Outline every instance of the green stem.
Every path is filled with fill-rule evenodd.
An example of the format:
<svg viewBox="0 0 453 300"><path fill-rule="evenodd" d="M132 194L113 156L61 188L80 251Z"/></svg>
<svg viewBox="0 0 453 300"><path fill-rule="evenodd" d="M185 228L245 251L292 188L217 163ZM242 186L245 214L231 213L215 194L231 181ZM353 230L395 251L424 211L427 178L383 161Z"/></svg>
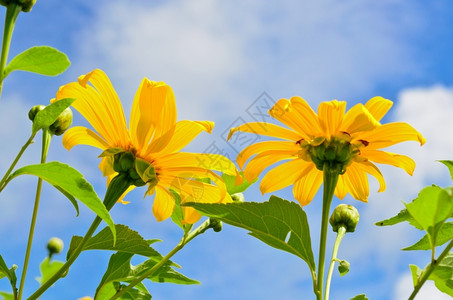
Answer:
<svg viewBox="0 0 453 300"><path fill-rule="evenodd" d="M22 147L15 159L3 177L0 181L0 192L6 187L7 183L7 179L16 165L23 154L28 147L29 145L33 143L33 138L35 137L36 133L33 133L27 141Z"/></svg>
<svg viewBox="0 0 453 300"><path fill-rule="evenodd" d="M430 275L442 260L448 255L450 251L453 247L453 241L452 239L443 251L436 260L430 264L427 270L423 272L423 275L418 282L408 300L413 300L423 285L429 277Z"/></svg>
<svg viewBox="0 0 453 300"><path fill-rule="evenodd" d="M322 218L321 223L320 244L318 262L317 287L318 292L317 299L322 299L323 284L326 246L327 235L328 223L330 208L333 198L336 185L338 181L339 173L337 170L330 168L325 163L324 167L323 174L324 185L323 183L323 197Z"/></svg>
<svg viewBox="0 0 453 300"><path fill-rule="evenodd" d="M28 239L25 257L24 259L23 270L21 277L19 288L18 300L22 299L23 290L28 266L31 249L33 241L34 233L38 211L39 205L42 186L42 178L38 178L38 182L36 192L34 205L31 222ZM52 134L47 130L43 130L41 159L40 163L43 164L46 162L47 155L52 136Z"/></svg>
<svg viewBox="0 0 453 300"><path fill-rule="evenodd" d="M7 6L3 36L2 46L2 50L0 60L0 95L1 95L4 78L4 73L6 66L9 51L10 47L11 39L15 25L16 20L22 8L14 1L10 1L12 2Z"/></svg>
<svg viewBox="0 0 453 300"><path fill-rule="evenodd" d="M331 261L327 277L325 291L325 300L329 299L330 288L331 280L333 273L334 268L337 257L339 247L342 240L346 233L346 229L343 225L338 228L338 231L333 250L332 255Z"/></svg>
<svg viewBox="0 0 453 300"><path fill-rule="evenodd" d="M94 233L102 220L100 217L96 216L96 217L86 233L84 237L78 247L73 251L71 255L65 263L52 277L42 284L40 288L35 291L27 300L36 299L45 291L51 286L58 280L65 275L69 268L78 257L82 251L86 243L91 237ZM108 187L106 194L104 198L104 204L109 211L112 208L119 198L127 189L130 185L130 181L126 177L128 175L121 175L121 174L113 178Z"/></svg>
<svg viewBox="0 0 453 300"><path fill-rule="evenodd" d="M208 219L198 227L187 235L185 234L179 243L164 257L155 265L144 273L139 277L130 282L127 286L123 288L114 295L110 300L116 299L120 297L130 290L135 286L150 276L165 264L173 256L178 252L188 243L197 236L203 233L211 227L210 220Z"/></svg>

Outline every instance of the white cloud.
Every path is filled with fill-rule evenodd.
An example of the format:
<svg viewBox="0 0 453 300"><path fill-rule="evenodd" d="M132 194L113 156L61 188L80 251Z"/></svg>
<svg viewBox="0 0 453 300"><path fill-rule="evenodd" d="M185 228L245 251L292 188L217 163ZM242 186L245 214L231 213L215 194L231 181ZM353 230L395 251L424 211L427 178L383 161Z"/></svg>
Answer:
<svg viewBox="0 0 453 300"><path fill-rule="evenodd" d="M452 298L448 295L441 292L437 289L432 281L427 281L423 286L419 292L416 297L417 300L448 300ZM413 288L412 277L410 273L407 273L400 277L397 282L393 300L403 300L407 299L412 292Z"/></svg>

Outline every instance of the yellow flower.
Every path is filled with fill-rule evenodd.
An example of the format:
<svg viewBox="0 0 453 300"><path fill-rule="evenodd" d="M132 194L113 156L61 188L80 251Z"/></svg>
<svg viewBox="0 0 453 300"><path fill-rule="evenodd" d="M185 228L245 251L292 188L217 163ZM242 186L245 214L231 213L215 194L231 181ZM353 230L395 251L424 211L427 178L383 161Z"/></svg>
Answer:
<svg viewBox="0 0 453 300"><path fill-rule="evenodd" d="M237 158L238 166L244 170L246 179L250 181L256 178L264 169L273 164L284 160L288 160L269 171L262 179L260 189L263 194L278 190L293 184L293 194L302 206L310 203L323 181L323 171L332 170L340 174L334 194L342 200L348 192L356 199L366 202L369 194L369 188L367 174L374 176L380 184L380 192L385 190L385 182L381 173L374 163L387 164L402 168L412 176L415 166L414 161L409 157L380 150L378 150L404 141L417 141L422 145L426 140L409 124L400 122L381 125L380 121L394 103L381 97L374 97L365 104L357 104L345 113L347 102L334 100L320 103L317 115L303 98L297 97L289 99L280 99L269 111L270 115L290 128L284 128L273 124L257 122L247 123L231 129L229 137L237 131L247 132L279 138L284 141L265 141L250 145L241 151ZM252 157L244 169L245 162Z"/></svg>
<svg viewBox="0 0 453 300"><path fill-rule="evenodd" d="M128 130L120 101L109 79L103 71L98 69L79 77L78 82L72 82L60 88L53 102L65 98L76 98L73 107L83 115L95 130L79 126L70 128L63 137L63 144L69 151L74 145L83 144L93 146L105 151L99 166L104 175L108 177L108 183L117 174L114 169L115 152L132 153L132 158L153 165L155 176L149 180L147 194L151 195L156 193L152 211L159 222L171 216L175 203L174 197L170 190L174 190L180 195L182 203L191 201L198 202L223 202L231 200L221 179L213 170L235 175L236 169L233 163L221 155L213 154L178 152L203 131L211 132L215 123L208 121L176 121L176 108L174 95L171 87L162 82L154 82L144 78L139 87L133 102ZM184 222L191 223L198 221L201 215L193 209L184 207ZM202 182L198 179L209 178L215 185Z"/></svg>

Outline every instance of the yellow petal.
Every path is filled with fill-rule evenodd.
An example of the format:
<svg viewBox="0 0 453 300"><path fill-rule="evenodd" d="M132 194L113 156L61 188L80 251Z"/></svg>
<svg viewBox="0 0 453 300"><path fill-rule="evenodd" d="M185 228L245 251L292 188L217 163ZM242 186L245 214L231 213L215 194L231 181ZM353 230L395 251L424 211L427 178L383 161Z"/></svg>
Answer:
<svg viewBox="0 0 453 300"><path fill-rule="evenodd" d="M171 87L162 82L153 82L144 77L134 98L130 120L130 130L133 143L137 147L141 154L153 152L157 152L167 145L171 138L175 129L176 119L176 107L174 95Z"/></svg>
<svg viewBox="0 0 453 300"><path fill-rule="evenodd" d="M253 122L249 123L246 123L237 127L231 129L228 137L228 141L234 133L238 132L245 132L274 137L294 141L298 141L302 138L301 134L291 130L282 127L271 123L257 122Z"/></svg>
<svg viewBox="0 0 453 300"><path fill-rule="evenodd" d="M393 104L393 102L387 99L383 98L379 96L377 96L372 98L364 105L377 121L380 121L388 111L389 111Z"/></svg>
<svg viewBox="0 0 453 300"><path fill-rule="evenodd" d="M117 172L114 171L113 166L113 160L114 162L113 156L106 156L108 157L104 157L101 159L101 163L99 164L99 168L101 171L104 177L108 176L110 177L114 177L111 175L115 175Z"/></svg>
<svg viewBox="0 0 453 300"><path fill-rule="evenodd" d="M294 184L293 190L293 194L295 198L300 204L302 206L308 205L313 199L322 183L323 179L323 172L316 169L315 165L311 163L311 166L305 169L299 180Z"/></svg>
<svg viewBox="0 0 453 300"><path fill-rule="evenodd" d="M156 195L154 199L153 208L153 213L157 221L162 221L168 218L172 215L175 204L174 196L166 189L158 185L155 186Z"/></svg>
<svg viewBox="0 0 453 300"><path fill-rule="evenodd" d="M369 188L368 181L366 173L358 168L357 165L353 163L347 167L346 173L343 176L344 182L349 192L355 199L366 202L368 197L369 192Z"/></svg>
<svg viewBox="0 0 453 300"><path fill-rule="evenodd" d="M171 139L164 149L161 150L162 153L171 153L176 152L180 150L190 143L197 135L203 131L208 131L206 132L211 133L214 126L214 122L208 121L194 121L184 120L176 123L175 131Z"/></svg>
<svg viewBox="0 0 453 300"><path fill-rule="evenodd" d="M225 196L220 194L222 192L220 188L211 184L207 184L203 182L198 181L193 178L189 177L185 177L182 173L181 176L168 176L170 175L161 176L160 179L159 184L166 186L178 192L181 198L181 203L191 202L212 203L220 203Z"/></svg>
<svg viewBox="0 0 453 300"><path fill-rule="evenodd" d="M357 134L358 135L353 137L357 140L361 140L366 141L365 145L367 145L367 150L373 150L391 146L398 143L406 141L418 141L422 145L426 142L422 135L413 128L413 127L406 123L400 122L395 122L382 125L370 132L365 132Z"/></svg>
<svg viewBox="0 0 453 300"><path fill-rule="evenodd" d="M346 102L342 101L333 100L328 102L321 102L318 108L318 117L320 126L324 133L324 134L328 139L336 133L337 133L340 126L343 120L343 116L345 112L346 106Z"/></svg>
<svg viewBox="0 0 453 300"><path fill-rule="evenodd" d="M269 114L274 118L296 131L305 139L311 139L315 136L321 133L321 131L318 124L316 115L310 107L306 101L299 97L294 97L290 99L292 100L281 99L269 110Z"/></svg>
<svg viewBox="0 0 453 300"><path fill-rule="evenodd" d="M348 191L343 177L345 175L340 175L338 179L338 180L335 191L335 196L342 200L347 194Z"/></svg>
<svg viewBox="0 0 453 300"><path fill-rule="evenodd" d="M363 148L360 155L376 163L386 164L395 166L404 169L409 175L413 175L414 170L416 165L414 161L410 157L406 156L378 150L368 150L367 148Z"/></svg>
<svg viewBox="0 0 453 300"><path fill-rule="evenodd" d="M194 153L178 152L159 157L155 159L154 166L157 168L165 168L166 166L175 167L190 167L201 168L218 171L231 175L236 175L237 171L234 163L227 158L221 155L216 154L204 153Z"/></svg>
<svg viewBox="0 0 453 300"><path fill-rule="evenodd" d="M366 108L363 104L357 104L348 111L344 117L343 123L340 128L340 130L351 134L361 131L370 131L381 125Z"/></svg>
<svg viewBox="0 0 453 300"><path fill-rule="evenodd" d="M183 216L183 220L181 220L181 223L184 224L193 224L197 222L201 219L202 215L197 211L193 208L191 207L182 206Z"/></svg>
<svg viewBox="0 0 453 300"><path fill-rule="evenodd" d="M263 194L273 192L284 188L295 183L299 177L303 174L305 169L309 167L312 168L312 163L307 162L301 159L296 158L296 159L284 163L276 167L271 170L265 175L261 181L260 185L260 189Z"/></svg>
<svg viewBox="0 0 453 300"><path fill-rule="evenodd" d="M377 179L379 183L380 187L378 191L379 192L384 192L386 188L386 184L383 176L379 169L372 163L368 161L361 161L363 162L353 163L354 167L355 166L359 169L371 175Z"/></svg>
<svg viewBox="0 0 453 300"><path fill-rule="evenodd" d="M278 150L287 151L287 150L296 152L302 149L295 142L285 141L265 141L263 142L255 143L243 149L238 155L236 160L241 170L246 162L251 156L267 151L272 150Z"/></svg>
<svg viewBox="0 0 453 300"><path fill-rule="evenodd" d="M89 129L81 126L77 126L71 128L66 131L63 137L63 145L67 150L71 150L73 146L81 144L85 145L89 145L100 149L105 150L112 147L103 139L96 133Z"/></svg>
<svg viewBox="0 0 453 300"><path fill-rule="evenodd" d="M294 153L294 151L285 151L275 150L277 151L269 150L271 151L266 151L259 154L250 160L250 161L247 165L244 170L244 175L246 179L250 182L257 178L262 171L269 166L279 161L287 159L293 159L297 157L297 153Z"/></svg>

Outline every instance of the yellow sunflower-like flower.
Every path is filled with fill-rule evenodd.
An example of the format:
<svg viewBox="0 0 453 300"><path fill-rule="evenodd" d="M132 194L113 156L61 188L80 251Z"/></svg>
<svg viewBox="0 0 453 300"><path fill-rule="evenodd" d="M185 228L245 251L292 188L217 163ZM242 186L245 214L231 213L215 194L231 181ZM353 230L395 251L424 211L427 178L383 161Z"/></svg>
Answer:
<svg viewBox="0 0 453 300"><path fill-rule="evenodd" d="M320 103L317 115L303 98L297 97L289 99L280 99L269 111L270 115L290 128L284 128L273 124L260 122L247 123L231 129L229 137L237 131L247 132L279 138L284 141L265 141L250 145L241 151L236 159L241 170L249 158L253 156L244 169L246 179L250 181L256 178L264 169L273 164L284 160L288 160L269 171L262 179L260 189L263 194L275 191L294 184L293 193L301 205L309 205L323 181L323 172L332 171L339 175L334 194L342 200L348 192L356 199L366 202L369 194L368 174L374 176L380 184L380 192L385 190L385 182L381 173L374 163L389 164L403 169L412 176L416 163L409 157L380 150L378 150L404 141L417 141L422 145L426 140L409 124L401 122L391 123L381 125L380 121L392 106L392 101L379 97L374 97L365 104L357 104L346 112L346 102L334 100Z"/></svg>
<svg viewBox="0 0 453 300"><path fill-rule="evenodd" d="M139 87L134 99L128 129L120 101L108 77L103 71L97 69L87 74L79 77L78 82L72 82L60 88L53 102L65 98L76 98L73 107L83 115L96 131L80 126L70 128L63 137L63 146L69 150L75 145L82 144L93 146L103 150L101 163L99 167L108 179L108 183L119 171L128 173L136 186L148 185L147 195L155 194L153 212L159 222L171 216L175 204L175 200L171 190L175 191L181 196L181 203L192 201L210 203L232 201L223 182L213 170L235 175L236 169L233 163L223 156L214 154L178 152L203 131L211 132L214 126L214 122L181 120L177 122L175 99L171 87L162 82L154 82L144 78ZM194 223L202 216L192 208L183 207L184 218L183 222ZM215 185L196 180L210 178ZM133 184L128 191L134 188Z"/></svg>

